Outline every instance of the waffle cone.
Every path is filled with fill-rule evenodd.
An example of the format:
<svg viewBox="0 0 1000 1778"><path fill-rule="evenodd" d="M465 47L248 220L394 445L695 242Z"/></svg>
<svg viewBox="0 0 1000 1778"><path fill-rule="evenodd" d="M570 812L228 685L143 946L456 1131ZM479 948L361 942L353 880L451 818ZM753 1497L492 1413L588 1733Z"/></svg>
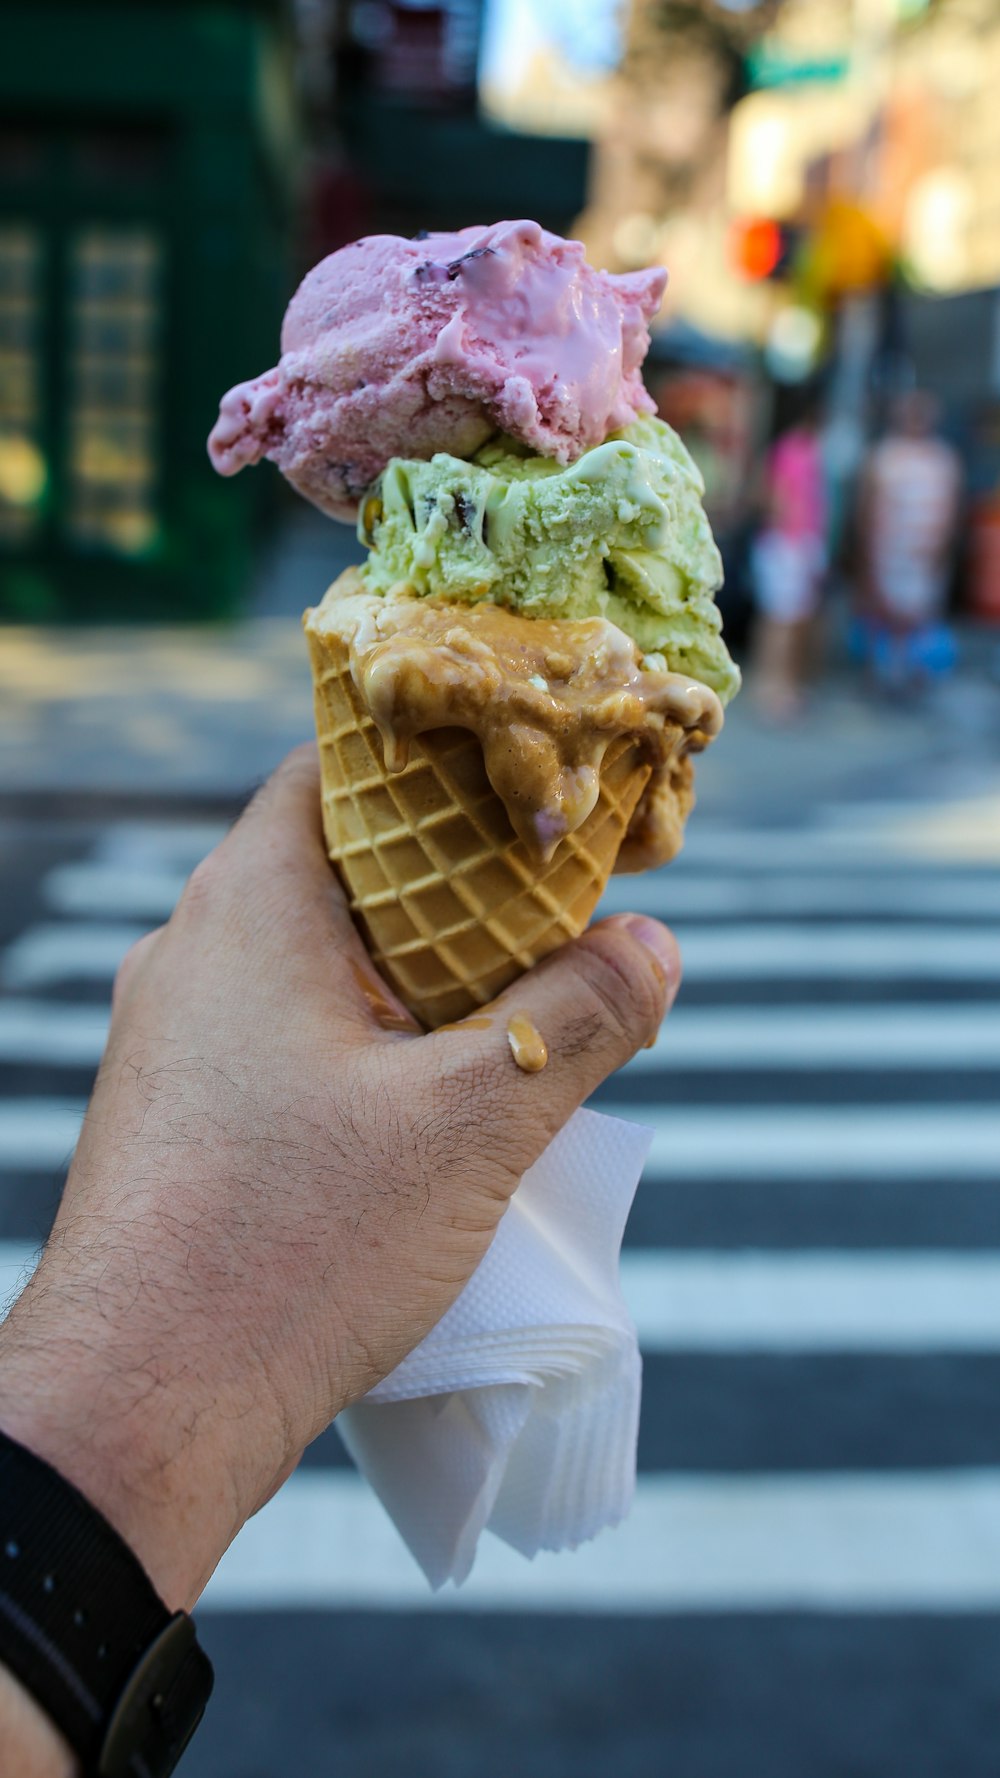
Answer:
<svg viewBox="0 0 1000 1778"><path fill-rule="evenodd" d="M525 970L585 928L604 889L651 770L632 740L615 740L605 754L598 802L581 827L561 840L549 862L538 862L515 836L503 804L487 778L481 746L472 734L456 727L431 731L411 742L409 762L401 772L386 771L381 738L350 674L347 646L336 636L306 627L314 678L326 846L348 892L351 909L375 964L416 1018L428 1029L461 1018L487 1002Z"/></svg>

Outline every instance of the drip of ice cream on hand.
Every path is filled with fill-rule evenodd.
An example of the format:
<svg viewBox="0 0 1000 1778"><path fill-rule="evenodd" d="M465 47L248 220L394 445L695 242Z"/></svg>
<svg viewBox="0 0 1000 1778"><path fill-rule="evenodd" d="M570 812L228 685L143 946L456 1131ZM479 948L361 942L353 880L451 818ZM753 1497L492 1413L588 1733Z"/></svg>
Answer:
<svg viewBox="0 0 1000 1778"><path fill-rule="evenodd" d="M660 306L667 275L660 267L620 276L590 267L581 244L556 237L524 219L409 240L390 236L370 236L327 257L307 275L286 311L278 366L226 393L208 444L213 466L227 476L267 456L305 497L333 517L351 521L365 490L394 457L428 458L440 451L468 458L498 430L531 451L566 465L614 431L655 408L640 379L652 319Z"/></svg>

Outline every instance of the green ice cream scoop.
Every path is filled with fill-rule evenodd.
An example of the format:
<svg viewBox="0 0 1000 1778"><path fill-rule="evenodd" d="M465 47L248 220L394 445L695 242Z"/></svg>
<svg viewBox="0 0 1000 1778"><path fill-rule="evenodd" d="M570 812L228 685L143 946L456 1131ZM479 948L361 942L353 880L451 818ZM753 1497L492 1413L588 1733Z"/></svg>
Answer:
<svg viewBox="0 0 1000 1778"><path fill-rule="evenodd" d="M692 675L728 701L740 687L740 675L721 637L721 619L712 595L722 582L722 563L700 500L705 488L699 471L677 435L662 421L643 418L588 451L569 467L522 450L507 439L492 440L467 461L441 453L426 461L393 458L362 504L358 534L371 550L363 572L371 589L386 592L402 583L418 595L434 594L470 603L485 599L535 617L576 620L601 615L625 631L654 665Z"/></svg>

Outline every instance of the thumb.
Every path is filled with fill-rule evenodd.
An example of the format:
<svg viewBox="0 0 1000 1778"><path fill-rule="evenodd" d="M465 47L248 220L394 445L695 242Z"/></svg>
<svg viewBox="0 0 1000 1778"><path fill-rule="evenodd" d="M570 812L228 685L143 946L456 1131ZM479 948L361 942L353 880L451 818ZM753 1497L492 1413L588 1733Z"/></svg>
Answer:
<svg viewBox="0 0 1000 1778"><path fill-rule="evenodd" d="M534 1162L554 1135L595 1088L651 1040L677 993L681 976L680 954L672 933L657 921L636 915L622 915L602 921L537 965L485 1008L431 1036L437 1068L449 1078L453 1094L467 1092L484 1147L511 1170L515 1179ZM547 1052L543 1066L530 1070L516 1064L517 1037L530 1036L533 1027ZM524 1060L539 1063L542 1052L529 1042Z"/></svg>

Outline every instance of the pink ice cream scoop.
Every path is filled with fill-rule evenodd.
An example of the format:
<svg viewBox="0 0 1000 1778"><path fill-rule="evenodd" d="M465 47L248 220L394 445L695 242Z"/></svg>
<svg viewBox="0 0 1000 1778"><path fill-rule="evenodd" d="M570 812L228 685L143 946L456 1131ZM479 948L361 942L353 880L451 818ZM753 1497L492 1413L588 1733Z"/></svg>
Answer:
<svg viewBox="0 0 1000 1778"><path fill-rule="evenodd" d="M654 406L641 381L640 368L649 346L648 324L659 308L667 276L659 267L621 276L595 270L586 261L582 244L554 236L525 219L412 239L370 236L325 258L306 277L286 310L278 366L226 393L207 445L214 468L226 476L267 456L305 497L334 517L352 521L361 495L394 455L428 458L440 450L466 458L499 429L539 453L566 463Z"/></svg>

